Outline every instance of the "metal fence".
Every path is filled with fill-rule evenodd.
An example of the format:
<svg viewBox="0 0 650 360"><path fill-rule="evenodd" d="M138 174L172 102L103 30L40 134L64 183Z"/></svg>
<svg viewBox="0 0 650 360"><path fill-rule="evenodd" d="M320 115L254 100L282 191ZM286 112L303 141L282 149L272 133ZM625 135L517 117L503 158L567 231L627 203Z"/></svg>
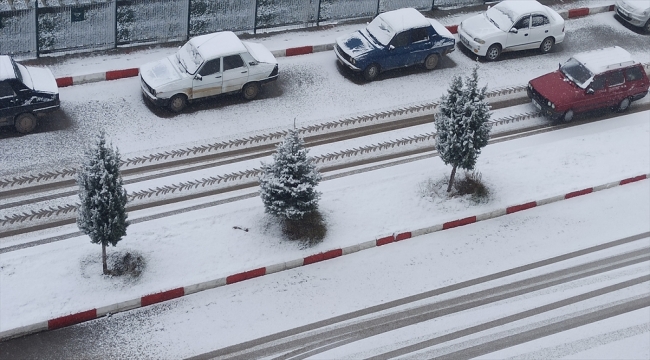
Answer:
<svg viewBox="0 0 650 360"><path fill-rule="evenodd" d="M419 10L431 10L433 6L478 3L484 0L107 0L0 0L0 54L9 54L19 58L35 58L42 54L92 51L144 43L161 43L185 40L193 36L224 30L239 32L256 32L262 30L316 26L324 23L350 19L371 18L379 13L405 7L413 7Z"/></svg>

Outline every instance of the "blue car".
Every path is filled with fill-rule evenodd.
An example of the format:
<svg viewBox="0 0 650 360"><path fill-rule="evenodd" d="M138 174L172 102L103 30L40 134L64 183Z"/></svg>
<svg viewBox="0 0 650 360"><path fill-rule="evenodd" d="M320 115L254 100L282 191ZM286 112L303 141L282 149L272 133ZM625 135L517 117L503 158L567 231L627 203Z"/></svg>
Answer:
<svg viewBox="0 0 650 360"><path fill-rule="evenodd" d="M405 67L418 64L422 64L428 71L434 69L442 57L455 50L455 39L448 29L435 20L425 18L418 10L411 8L404 8L384 13L379 15L363 29L337 39L334 50L339 62L354 71L363 73L364 78L368 81L374 80L380 72L396 68Z"/></svg>

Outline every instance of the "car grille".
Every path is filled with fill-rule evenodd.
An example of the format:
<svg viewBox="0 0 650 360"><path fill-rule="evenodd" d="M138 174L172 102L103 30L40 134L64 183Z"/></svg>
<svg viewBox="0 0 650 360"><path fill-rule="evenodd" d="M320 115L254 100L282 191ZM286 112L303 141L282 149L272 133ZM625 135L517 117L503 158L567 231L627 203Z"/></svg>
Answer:
<svg viewBox="0 0 650 360"><path fill-rule="evenodd" d="M143 85L148 92L153 95L155 94L152 88L146 83L142 77L141 76L141 81Z"/></svg>
<svg viewBox="0 0 650 360"><path fill-rule="evenodd" d="M545 98L534 89L535 88L528 87L528 95L531 99L536 101L539 104L544 107L546 107L549 100Z"/></svg>
<svg viewBox="0 0 650 360"><path fill-rule="evenodd" d="M345 60L350 63L352 63L351 58L351 57L342 50L339 45L336 45L336 49L338 54Z"/></svg>
<svg viewBox="0 0 650 360"><path fill-rule="evenodd" d="M616 13L621 17L626 20L629 21L633 20L628 16L624 14L618 9L617 9Z"/></svg>

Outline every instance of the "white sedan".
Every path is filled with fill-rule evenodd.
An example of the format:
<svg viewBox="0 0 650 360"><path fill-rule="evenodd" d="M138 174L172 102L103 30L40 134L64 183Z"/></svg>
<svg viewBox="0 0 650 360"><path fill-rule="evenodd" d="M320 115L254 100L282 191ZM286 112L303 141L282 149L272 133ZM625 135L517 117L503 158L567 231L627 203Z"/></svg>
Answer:
<svg viewBox="0 0 650 360"><path fill-rule="evenodd" d="M539 48L543 54L550 51L554 45L563 42L565 35L564 19L556 12L550 8L532 0L506 0L488 9L485 13L471 17L462 21L458 28L460 42L471 51L479 56L483 56L490 61L496 60L502 52Z"/></svg>
<svg viewBox="0 0 650 360"><path fill-rule="evenodd" d="M256 98L262 84L278 79L278 64L272 53L262 44L243 42L233 32L225 31L194 37L179 49L177 53L161 60L145 64L140 67L141 89L146 98L158 106L168 106L173 112L180 112L191 100L227 93L241 92L246 100Z"/></svg>

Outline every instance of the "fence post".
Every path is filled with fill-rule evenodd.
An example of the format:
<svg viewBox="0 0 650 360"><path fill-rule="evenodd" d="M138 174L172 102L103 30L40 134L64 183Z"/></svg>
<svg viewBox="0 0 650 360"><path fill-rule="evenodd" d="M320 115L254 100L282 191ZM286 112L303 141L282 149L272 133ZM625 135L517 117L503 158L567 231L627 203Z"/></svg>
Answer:
<svg viewBox="0 0 650 360"><path fill-rule="evenodd" d="M432 12L435 6L435 0L432 0L432 4L431 8Z"/></svg>
<svg viewBox="0 0 650 360"><path fill-rule="evenodd" d="M380 1L382 0L377 0L377 4L376 15L377 16L379 15L380 5Z"/></svg>
<svg viewBox="0 0 650 360"><path fill-rule="evenodd" d="M35 36L36 54L36 58L39 58L40 54L39 37L39 32L38 11L38 0L35 0L34 7L34 11L35 17L34 15L35 27Z"/></svg>
<svg viewBox="0 0 650 360"><path fill-rule="evenodd" d="M115 7L114 14L114 29L115 35L114 48L117 48L118 44L118 0L114 0Z"/></svg>
<svg viewBox="0 0 650 360"><path fill-rule="evenodd" d="M188 2L188 7L187 26L187 39L189 42L190 37L190 33L191 15L191 0L187 0Z"/></svg>
<svg viewBox="0 0 650 360"><path fill-rule="evenodd" d="M321 10L321 6L322 0L319 0L318 5L317 17L316 22L317 27L319 27L320 15Z"/></svg>
<svg viewBox="0 0 650 360"><path fill-rule="evenodd" d="M254 34L256 34L257 24L258 8L259 4L259 0L256 0L255 3L255 10L254 27Z"/></svg>

